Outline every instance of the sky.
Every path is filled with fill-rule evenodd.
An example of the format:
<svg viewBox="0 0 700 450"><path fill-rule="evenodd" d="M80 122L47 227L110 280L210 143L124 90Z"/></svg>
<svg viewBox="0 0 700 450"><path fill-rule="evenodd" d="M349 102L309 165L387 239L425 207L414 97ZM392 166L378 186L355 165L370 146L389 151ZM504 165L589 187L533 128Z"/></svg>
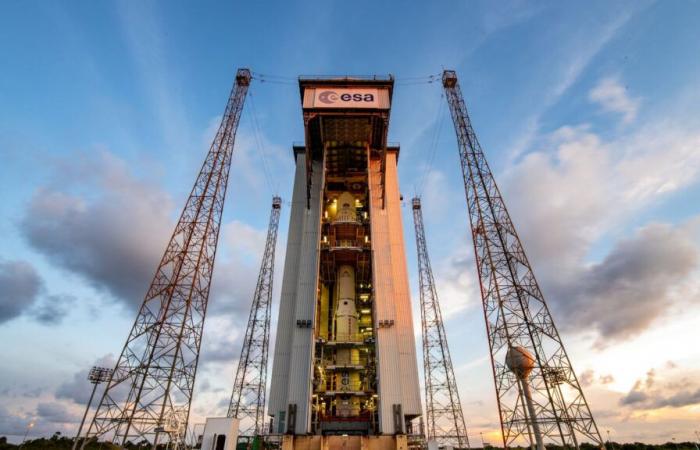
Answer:
<svg viewBox="0 0 700 450"><path fill-rule="evenodd" d="M29 436L75 433L91 387L85 378L91 365L113 365L218 124L237 68L249 67L255 74L237 137L192 412L192 424L225 413L268 221L271 196L277 192L284 200L277 252L273 319L277 314L293 175L292 142L304 140L297 75L392 74L397 78L388 140L400 143L399 177L406 205L414 194L422 197L427 240L471 442L499 443L499 425L455 136L440 84L428 77L455 68L475 128L602 433L619 442L690 441L700 426L700 139L700 7L699 1L505 2L446 1L437 6L430 2L322 1L286 2L1 2L0 15L0 360L0 434L20 441L32 422ZM403 219L415 320L419 320L414 233L410 207L404 206Z"/></svg>

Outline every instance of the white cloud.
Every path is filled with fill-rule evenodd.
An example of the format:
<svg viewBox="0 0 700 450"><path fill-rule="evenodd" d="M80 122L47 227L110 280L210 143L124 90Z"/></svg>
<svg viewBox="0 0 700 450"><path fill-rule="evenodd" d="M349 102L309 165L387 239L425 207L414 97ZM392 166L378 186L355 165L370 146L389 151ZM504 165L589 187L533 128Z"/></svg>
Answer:
<svg viewBox="0 0 700 450"><path fill-rule="evenodd" d="M691 282L694 278L698 247L687 228L658 224L640 228L635 235L622 237L607 253L591 261L590 253L603 237L616 237L644 209L657 204L668 195L697 183L700 176L700 133L664 123L640 128L635 132L607 142L590 130L590 126L562 127L546 139L555 151L532 152L504 174L503 191L515 223L536 273L555 312L571 330L595 331L608 341L627 339L644 331L664 315L666 308L679 300L674 288Z"/></svg>
<svg viewBox="0 0 700 450"><path fill-rule="evenodd" d="M265 230L258 229L240 221L235 220L222 226L222 234L225 238L226 244L226 251L235 255L243 255L254 262L259 262L265 246L266 232Z"/></svg>
<svg viewBox="0 0 700 450"><path fill-rule="evenodd" d="M641 228L633 237L620 240L601 263L580 268L573 273L571 277L558 284L552 283L553 305L565 320L565 329L596 330L601 337L597 341L598 346L606 345L615 340L626 339L647 329L664 315L671 304L681 302L687 306L699 303L679 293L684 284L690 282L689 277L696 268L700 252L685 231L665 224L652 224Z"/></svg>
<svg viewBox="0 0 700 450"><path fill-rule="evenodd" d="M557 67L553 67L552 71L557 75L548 86L548 90L539 94L540 99L536 103L535 110L532 115L524 119L525 125L521 134L514 141L508 158L511 162L530 148L539 133L542 116L562 98L577 81L594 59L608 44L639 10L628 9L603 25L598 31L592 35L587 32L584 38L560 49L564 56L564 63Z"/></svg>
<svg viewBox="0 0 700 450"><path fill-rule="evenodd" d="M614 192L610 152L597 135L590 132L587 127L563 127L550 136L549 143L557 150L553 152L534 152L529 154L518 164L504 174L502 183L505 197L514 222L526 245L526 249L531 260L546 262L556 258L557 262L547 272L554 272L581 259L591 244L601 233L604 223L616 212L609 208L610 193Z"/></svg>
<svg viewBox="0 0 700 450"><path fill-rule="evenodd" d="M693 127L683 128L669 119L642 126L640 131L626 138L620 139L610 145L623 155L616 168L624 188L623 201L635 204L646 203L687 187L697 182L700 171L700 133Z"/></svg>
<svg viewBox="0 0 700 450"><path fill-rule="evenodd" d="M144 94L150 103L150 110L158 123L163 139L171 150L182 148L193 142L190 121L182 96L183 89L177 78L178 71L172 69L168 45L170 41L162 28L161 17L152 5L140 4L120 4L117 10L117 16L124 40L136 70L136 74L140 78Z"/></svg>
<svg viewBox="0 0 700 450"><path fill-rule="evenodd" d="M460 312L479 305L480 296L477 277L474 271L474 260L468 247L460 245L450 257L442 261L435 269L435 281L439 295L440 306L443 318L446 321L454 317ZM464 257L459 255L469 255Z"/></svg>
<svg viewBox="0 0 700 450"><path fill-rule="evenodd" d="M125 304L134 305L140 304L172 229L172 217L173 208L171 197L158 186L136 178L123 161L109 152L105 151L90 155L78 154L59 162L54 170L55 181L37 189L23 217L21 231L32 246L57 266L82 276L88 283L111 294Z"/></svg>
<svg viewBox="0 0 700 450"><path fill-rule="evenodd" d="M0 323L14 318L20 315L35 303L43 285L43 281L40 276L32 265L25 261L18 260L6 261L0 258Z"/></svg>
<svg viewBox="0 0 700 450"><path fill-rule="evenodd" d="M609 112L618 113L622 115L623 123L629 124L636 118L640 103L640 99L630 97L625 86L622 85L618 77L613 77L602 78L597 85L590 91L588 96L589 100L599 105L604 111Z"/></svg>

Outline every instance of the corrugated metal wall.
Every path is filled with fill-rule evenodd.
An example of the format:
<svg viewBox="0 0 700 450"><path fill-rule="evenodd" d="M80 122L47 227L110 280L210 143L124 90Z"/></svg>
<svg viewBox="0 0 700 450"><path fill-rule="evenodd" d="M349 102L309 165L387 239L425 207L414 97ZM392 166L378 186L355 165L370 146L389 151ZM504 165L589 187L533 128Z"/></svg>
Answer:
<svg viewBox="0 0 700 450"><path fill-rule="evenodd" d="M293 319L295 306L302 232L306 207L306 181L305 158L303 154L298 154L296 158L296 167L289 226L282 284L274 354L268 409L268 414L275 416L275 431L283 431L278 428L280 417L279 412L287 411L287 394L292 332L296 324Z"/></svg>
<svg viewBox="0 0 700 450"><path fill-rule="evenodd" d="M385 208L382 209L381 170L381 160L373 159L370 163L371 215L371 232L373 255L375 314L375 324L378 324L377 335L377 344L381 433L392 434L394 429L392 408L394 404L401 404L404 415L416 416L421 414L421 405L416 352L401 216L401 209L397 170L397 156L395 152L389 152L386 159L385 188Z"/></svg>
<svg viewBox="0 0 700 450"><path fill-rule="evenodd" d="M375 159L370 162L371 234L373 253L373 281L375 305L375 324L379 324L377 331L377 345L380 409L380 432L387 434L394 434L392 406L401 403L404 416L421 415L421 405L415 342L401 215L400 195L398 185L396 152L389 152L386 161L386 206L382 208L380 161ZM299 327L297 321L314 321L318 278L321 202L323 178L322 162L313 162L313 170L310 209L306 209L306 166L304 154L298 154L297 159L287 249L283 278L268 410L275 418L275 431L286 431L286 424L279 429L280 411L286 414L289 403L297 404L296 434L304 434L310 431L310 411L313 352L313 327Z"/></svg>
<svg viewBox="0 0 700 450"><path fill-rule="evenodd" d="M303 434L308 432L310 425L310 410L313 352L313 327L298 326L298 321L314 321L316 300L320 230L321 196L323 177L322 162L313 162L310 208L307 209L306 192L306 166L304 154L299 154L296 158L296 169L287 250L283 280L272 376L269 409L269 413L275 415L275 431L286 431L286 424L284 429L278 428L280 420L280 412L286 412L289 404L297 404L295 433Z"/></svg>
<svg viewBox="0 0 700 450"><path fill-rule="evenodd" d="M314 322L315 316L316 296L318 284L318 274L321 216L321 196L323 176L323 167L322 162L313 161L312 166L312 180L310 204L310 208L306 209L304 204L304 222L299 263L299 272L297 282L295 315L293 319L294 329L292 336L290 362L290 369L288 375L288 403L297 404L297 412L295 433L300 434L310 432L310 414L311 388L313 376L312 371L314 335L313 327L303 327L295 326L298 320Z"/></svg>

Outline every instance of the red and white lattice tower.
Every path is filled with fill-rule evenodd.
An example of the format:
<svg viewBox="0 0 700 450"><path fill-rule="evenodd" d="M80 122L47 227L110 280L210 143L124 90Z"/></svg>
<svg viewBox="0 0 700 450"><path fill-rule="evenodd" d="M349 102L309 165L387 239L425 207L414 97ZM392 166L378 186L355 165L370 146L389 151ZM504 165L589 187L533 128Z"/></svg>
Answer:
<svg viewBox="0 0 700 450"><path fill-rule="evenodd" d="M602 446L602 439L519 238L472 126L455 72L447 70L443 74L443 84L457 135L459 152L480 286L500 415L504 446L509 447L525 441L540 450L548 443L577 448L582 440L588 440Z"/></svg>
<svg viewBox="0 0 700 450"><path fill-rule="evenodd" d="M167 442L178 446L184 442L183 434L188 420L204 324L235 137L251 76L249 69L239 69L219 128L151 283L87 433L85 443L93 439L106 437L116 444L123 446L128 442L149 441L154 447L161 442Z"/></svg>

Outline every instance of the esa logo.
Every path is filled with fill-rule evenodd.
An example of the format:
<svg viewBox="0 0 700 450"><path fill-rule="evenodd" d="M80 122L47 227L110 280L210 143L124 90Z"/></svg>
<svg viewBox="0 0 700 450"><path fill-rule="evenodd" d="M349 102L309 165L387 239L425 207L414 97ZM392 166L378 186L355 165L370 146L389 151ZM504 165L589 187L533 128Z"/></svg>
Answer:
<svg viewBox="0 0 700 450"><path fill-rule="evenodd" d="M333 91L322 91L318 96L318 100L323 103L328 104L333 104L339 102L374 102L374 95L370 93L363 93L365 94L357 93L351 94L349 93L339 94Z"/></svg>

